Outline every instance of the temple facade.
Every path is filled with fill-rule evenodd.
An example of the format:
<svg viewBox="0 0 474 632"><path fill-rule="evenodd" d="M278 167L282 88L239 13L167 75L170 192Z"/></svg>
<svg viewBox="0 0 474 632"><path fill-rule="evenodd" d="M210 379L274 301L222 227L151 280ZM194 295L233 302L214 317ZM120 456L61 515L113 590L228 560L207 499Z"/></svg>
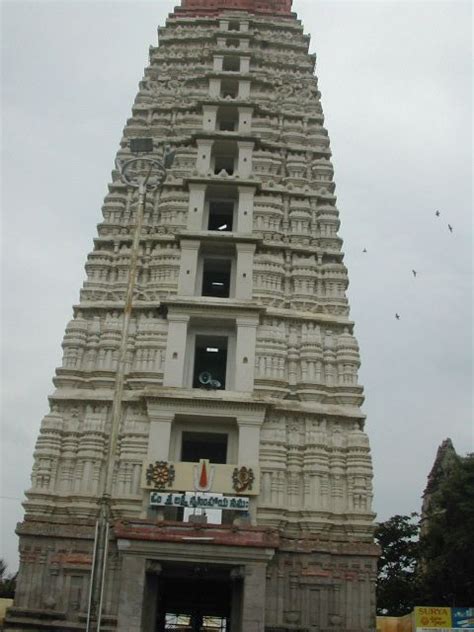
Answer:
<svg viewBox="0 0 474 632"><path fill-rule="evenodd" d="M162 159L165 146L175 156L164 181L141 196L115 169L103 207L103 218L86 264L87 277L63 339L63 363L55 374L49 412L41 423L23 523L19 524L20 569L16 599L7 616L6 630L100 630L104 632L163 632L167 630L229 632L367 632L375 629L375 590L377 550L373 543L372 470L369 442L364 430L363 389L358 383L359 355L346 296L348 278L342 250L331 153L309 41L288 0L183 0L159 31L159 45L154 47L121 141L117 165L134 159L133 140L152 139L150 158ZM100 499L106 499L108 514L100 518ZM102 531L106 544L102 554L96 542ZM136 245L137 265L132 265Z"/></svg>

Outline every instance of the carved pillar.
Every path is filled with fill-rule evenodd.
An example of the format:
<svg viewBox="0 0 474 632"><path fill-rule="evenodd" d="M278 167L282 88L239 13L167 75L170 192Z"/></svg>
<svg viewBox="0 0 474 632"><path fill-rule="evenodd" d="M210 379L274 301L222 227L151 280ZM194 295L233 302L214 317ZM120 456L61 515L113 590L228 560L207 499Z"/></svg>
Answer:
<svg viewBox="0 0 474 632"><path fill-rule="evenodd" d="M242 632L264 632L265 628L265 603L266 581L266 565L262 563L245 565L245 576L243 586L242 613Z"/></svg>
<svg viewBox="0 0 474 632"><path fill-rule="evenodd" d="M142 632L155 632L156 626L157 613L159 594L159 575L161 574L162 568L160 563L153 560L148 560L146 564L146 578L143 604L143 609Z"/></svg>
<svg viewBox="0 0 474 632"><path fill-rule="evenodd" d="M146 574L146 559L142 557L124 554L122 558L122 564L120 576L120 596L118 612L117 628L117 632L142 632L142 622L144 607L144 598Z"/></svg>
<svg viewBox="0 0 474 632"><path fill-rule="evenodd" d="M175 314L169 313L168 318L169 324L164 378L163 382L164 386L181 387L183 386L184 375L185 357L187 334L187 330L189 319L189 315Z"/></svg>
<svg viewBox="0 0 474 632"><path fill-rule="evenodd" d="M194 296L196 291L196 278L198 266L198 259L200 242L196 240L181 240L181 263L178 290L178 294L181 295Z"/></svg>

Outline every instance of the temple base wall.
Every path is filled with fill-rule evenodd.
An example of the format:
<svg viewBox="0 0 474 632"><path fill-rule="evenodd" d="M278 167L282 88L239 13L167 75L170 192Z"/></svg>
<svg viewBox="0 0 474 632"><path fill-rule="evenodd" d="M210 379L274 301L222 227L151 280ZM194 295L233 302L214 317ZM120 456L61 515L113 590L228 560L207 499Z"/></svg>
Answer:
<svg viewBox="0 0 474 632"><path fill-rule="evenodd" d="M232 592L231 632L312 632L316 631L365 632L375 630L375 590L377 547L369 543L343 543L284 538L269 530L249 527L242 529L208 526L147 525L143 520L139 529L151 531L149 540L123 538L124 533L116 534L110 545L107 583L104 602L103 632L155 632L159 581L166 581L164 569L173 565L196 564L221 573L227 573ZM21 558L19 590L12 608L7 612L5 631L85 630L87 614L89 582L92 562L93 526L49 525L41 523L40 528L32 524L20 527L20 531L37 530L37 535L22 535L20 542ZM191 540L207 536L222 543L190 544ZM179 533L187 529L182 541L176 541L176 529ZM56 538L54 531L63 534Z"/></svg>

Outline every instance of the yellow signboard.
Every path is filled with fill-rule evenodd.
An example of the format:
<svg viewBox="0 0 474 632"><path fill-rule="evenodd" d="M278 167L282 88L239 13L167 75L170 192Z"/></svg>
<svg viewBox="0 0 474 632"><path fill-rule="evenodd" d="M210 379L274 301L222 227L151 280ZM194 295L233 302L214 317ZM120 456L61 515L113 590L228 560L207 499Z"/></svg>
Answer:
<svg viewBox="0 0 474 632"><path fill-rule="evenodd" d="M444 629L452 627L451 609L447 607L415 607L415 624L416 628Z"/></svg>

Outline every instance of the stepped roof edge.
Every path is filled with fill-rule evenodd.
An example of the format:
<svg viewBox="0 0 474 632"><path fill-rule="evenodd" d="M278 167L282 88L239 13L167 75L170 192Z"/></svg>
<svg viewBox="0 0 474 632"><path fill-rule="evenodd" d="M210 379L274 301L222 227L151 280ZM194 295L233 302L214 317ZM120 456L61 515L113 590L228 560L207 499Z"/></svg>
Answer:
<svg viewBox="0 0 474 632"><path fill-rule="evenodd" d="M243 11L260 15L291 18L294 14L292 12L292 4L293 0L181 0L181 6L177 7L171 17L183 17L214 16L218 15L224 11L232 11L230 10Z"/></svg>

